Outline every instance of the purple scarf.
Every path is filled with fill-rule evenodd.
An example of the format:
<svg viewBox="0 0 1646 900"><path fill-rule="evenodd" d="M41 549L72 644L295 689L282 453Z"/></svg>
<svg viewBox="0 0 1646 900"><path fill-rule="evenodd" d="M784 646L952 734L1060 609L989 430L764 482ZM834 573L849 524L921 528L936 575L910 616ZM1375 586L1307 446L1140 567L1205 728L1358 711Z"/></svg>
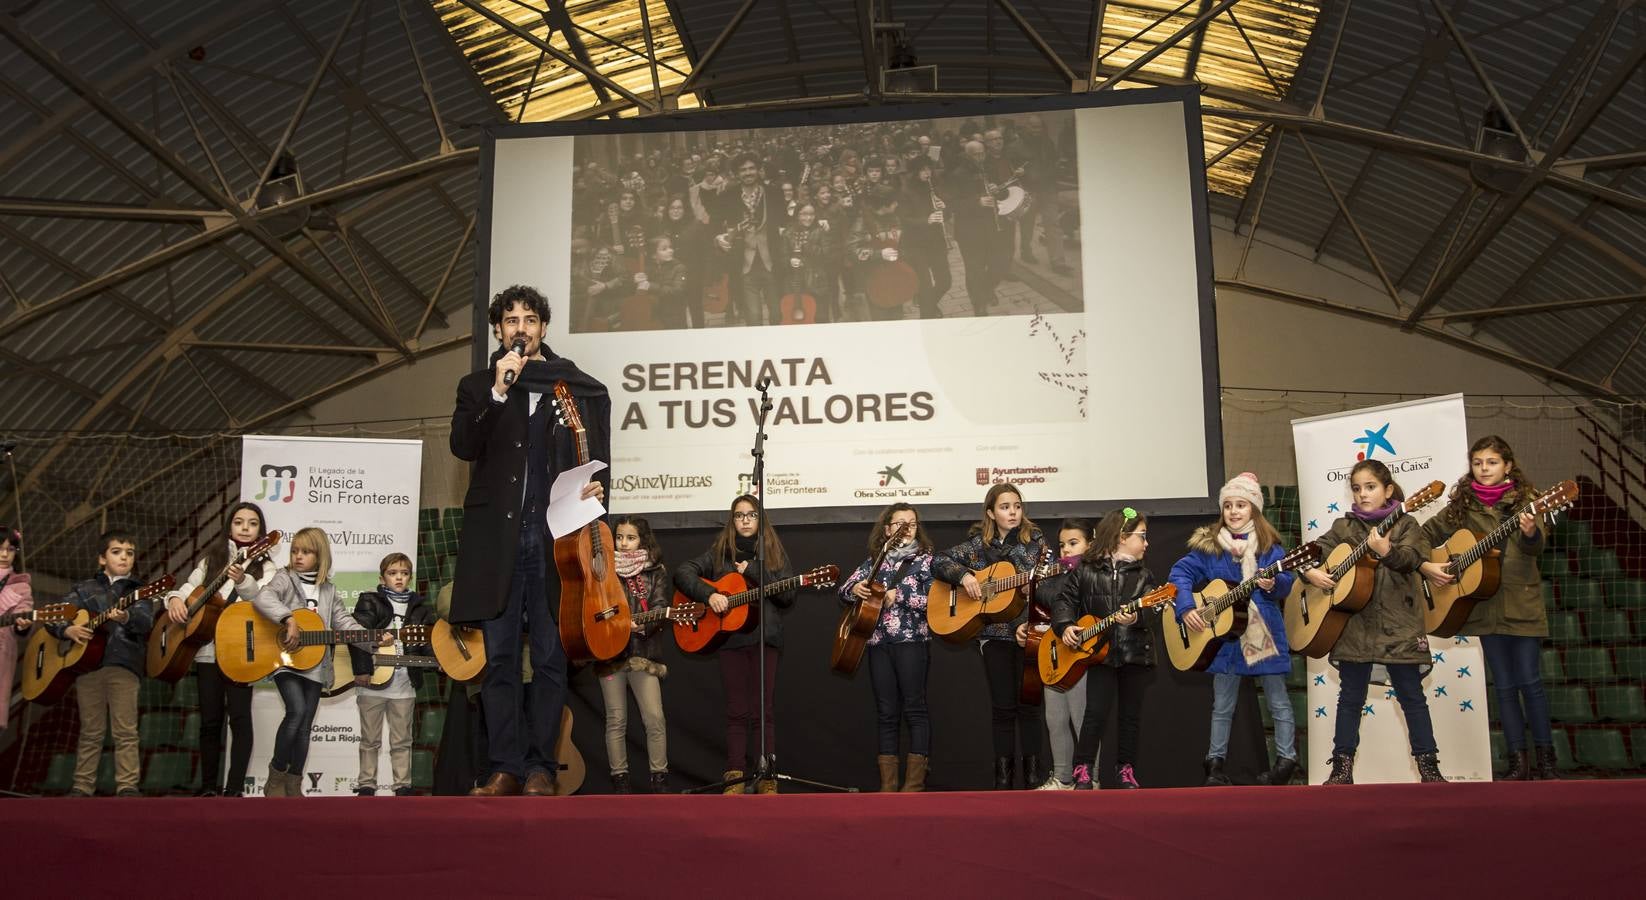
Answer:
<svg viewBox="0 0 1646 900"><path fill-rule="evenodd" d="M1399 501L1391 499L1387 504L1380 508L1368 511L1364 511L1357 506L1352 505L1349 511L1351 515L1365 523L1372 524L1379 522L1394 512L1400 505Z"/></svg>
<svg viewBox="0 0 1646 900"><path fill-rule="evenodd" d="M1483 485L1476 481L1471 480L1471 487L1477 499L1488 509L1495 507L1500 500L1515 487L1515 482L1511 479L1494 486Z"/></svg>

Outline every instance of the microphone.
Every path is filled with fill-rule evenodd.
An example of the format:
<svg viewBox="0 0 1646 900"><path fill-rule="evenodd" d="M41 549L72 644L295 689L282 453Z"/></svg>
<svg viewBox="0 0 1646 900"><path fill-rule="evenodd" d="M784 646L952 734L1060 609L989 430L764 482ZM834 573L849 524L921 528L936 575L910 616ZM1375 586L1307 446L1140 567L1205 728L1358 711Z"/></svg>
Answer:
<svg viewBox="0 0 1646 900"><path fill-rule="evenodd" d="M756 386L757 390L764 393L771 387L773 381L771 377L764 377L757 381Z"/></svg>
<svg viewBox="0 0 1646 900"><path fill-rule="evenodd" d="M517 337L513 343L511 350L518 355L524 356L526 345L525 339L521 337ZM512 371L504 373L504 382L505 386L511 386L515 380L517 372Z"/></svg>

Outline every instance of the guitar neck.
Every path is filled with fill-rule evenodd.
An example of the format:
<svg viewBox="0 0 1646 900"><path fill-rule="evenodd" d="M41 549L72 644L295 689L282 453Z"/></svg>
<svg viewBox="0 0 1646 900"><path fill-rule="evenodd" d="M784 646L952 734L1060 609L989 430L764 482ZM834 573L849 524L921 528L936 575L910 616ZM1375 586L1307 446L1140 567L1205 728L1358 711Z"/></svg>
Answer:
<svg viewBox="0 0 1646 900"><path fill-rule="evenodd" d="M387 666L413 668L431 668L438 667L438 661L435 657L427 656L405 656L390 654L372 654L372 662L374 666Z"/></svg>
<svg viewBox="0 0 1646 900"><path fill-rule="evenodd" d="M86 627L92 631L96 630L109 620L112 613L118 611L124 611L139 601L143 594L144 588L140 588L123 596L109 609L97 614L90 619Z"/></svg>
<svg viewBox="0 0 1646 900"><path fill-rule="evenodd" d="M1140 601L1135 601L1124 605L1110 615L1105 617L1088 628L1081 631L1078 635L1078 642L1082 644L1112 627L1119 617L1136 612L1140 607Z"/></svg>
<svg viewBox="0 0 1646 900"><path fill-rule="evenodd" d="M310 631L301 631L298 642L301 645L325 645L371 643L379 642L385 634L398 638L401 631L393 629L321 629Z"/></svg>
<svg viewBox="0 0 1646 900"><path fill-rule="evenodd" d="M728 598L728 608L732 608L750 603L769 595L783 593L791 589L803 586L805 575L797 575L759 588L755 588L743 591Z"/></svg>
<svg viewBox="0 0 1646 900"><path fill-rule="evenodd" d="M1032 569L1003 578L990 580L979 584L979 590L982 595L988 596L1023 586L1035 577L1035 569Z"/></svg>
<svg viewBox="0 0 1646 900"><path fill-rule="evenodd" d="M1329 573L1334 580L1338 580L1344 577L1370 549L1370 533L1366 538L1359 542L1342 562ZM1387 535L1402 512L1399 507L1384 518L1372 530L1379 535Z"/></svg>
<svg viewBox="0 0 1646 900"><path fill-rule="evenodd" d="M1282 565L1279 561L1257 572L1252 578L1242 582L1236 587L1215 600L1210 605L1211 614L1215 617L1234 604L1249 600L1257 588L1257 581L1273 578L1282 571Z"/></svg>
<svg viewBox="0 0 1646 900"><path fill-rule="evenodd" d="M1515 511L1479 542L1454 559L1448 569L1449 573L1455 575L1464 571L1477 562L1489 552L1506 541L1513 531L1519 528L1519 515L1533 512L1535 504L1530 504Z"/></svg>
<svg viewBox="0 0 1646 900"><path fill-rule="evenodd" d="M674 610L670 607L662 606L642 612L632 613L631 620L636 624L645 624L668 619Z"/></svg>

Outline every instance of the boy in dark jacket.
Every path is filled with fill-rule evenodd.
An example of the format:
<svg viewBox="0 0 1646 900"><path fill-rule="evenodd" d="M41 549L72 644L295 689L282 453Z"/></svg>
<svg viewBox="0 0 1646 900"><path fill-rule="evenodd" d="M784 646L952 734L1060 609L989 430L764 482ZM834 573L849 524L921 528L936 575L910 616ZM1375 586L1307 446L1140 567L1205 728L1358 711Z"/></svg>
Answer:
<svg viewBox="0 0 1646 900"><path fill-rule="evenodd" d="M86 797L95 794L98 766L106 730L113 733L117 797L139 797L140 763L138 713L139 682L145 664L147 636L153 623L152 608L146 600L110 614L106 623L107 644L98 669L80 676L75 683L81 724L71 796ZM77 584L63 600L94 615L112 609L122 597L142 586L132 574L136 557L135 537L124 530L112 530L100 536L99 574ZM48 626L54 635L85 645L94 633L84 625Z"/></svg>
<svg viewBox="0 0 1646 900"><path fill-rule="evenodd" d="M357 702L361 720L361 739L359 747L359 773L353 787L357 796L376 796L377 774L384 719L388 719L394 796L407 796L414 792L410 784L412 730L418 688L424 675L418 668L396 667L388 684L373 688L370 683L373 666L370 652L351 645L349 649L355 678ZM377 590L361 593L352 614L363 628L374 629L433 624L435 618L433 605L410 589L412 562L404 553L394 552L384 557L380 563L381 584ZM406 645L397 640L394 652L404 655L426 655L432 651L427 645Z"/></svg>

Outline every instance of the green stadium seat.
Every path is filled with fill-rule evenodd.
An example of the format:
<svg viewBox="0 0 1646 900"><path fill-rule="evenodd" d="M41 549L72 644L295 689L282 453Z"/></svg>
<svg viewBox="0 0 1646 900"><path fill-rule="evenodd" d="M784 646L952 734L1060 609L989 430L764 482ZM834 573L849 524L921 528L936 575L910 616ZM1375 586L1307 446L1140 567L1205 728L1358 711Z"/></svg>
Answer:
<svg viewBox="0 0 1646 900"><path fill-rule="evenodd" d="M1623 573L1615 550L1609 549L1593 548L1578 555L1579 572L1591 578L1600 579L1609 579L1618 577Z"/></svg>
<svg viewBox="0 0 1646 900"><path fill-rule="evenodd" d="M1618 677L1627 680L1637 682L1646 682L1646 646L1640 645L1629 645L1614 648L1615 667Z"/></svg>
<svg viewBox="0 0 1646 900"><path fill-rule="evenodd" d="M1580 553L1594 546L1591 527L1588 522L1571 519L1563 521L1566 528L1566 537L1564 546L1573 551Z"/></svg>
<svg viewBox="0 0 1646 900"><path fill-rule="evenodd" d="M438 707L426 708L421 717L415 742L415 746L426 747L433 747L438 746L446 714L446 709Z"/></svg>
<svg viewBox="0 0 1646 900"><path fill-rule="evenodd" d="M1555 583L1550 580L1546 579L1541 582L1542 596L1543 602L1546 609L1554 609L1558 607L1558 592Z"/></svg>
<svg viewBox="0 0 1646 900"><path fill-rule="evenodd" d="M454 535L460 534L463 523L464 512L461 506L447 507L442 514L442 529Z"/></svg>
<svg viewBox="0 0 1646 900"><path fill-rule="evenodd" d="M1550 639L1557 643L1570 643L1581 642L1583 638L1577 613L1568 611L1552 612L1548 614L1548 621L1550 632Z"/></svg>
<svg viewBox="0 0 1646 900"><path fill-rule="evenodd" d="M1299 498L1297 485L1273 485L1274 506L1297 506Z"/></svg>
<svg viewBox="0 0 1646 900"><path fill-rule="evenodd" d="M1545 682L1556 683L1567 680L1568 675L1559 650L1553 647L1546 647L1541 651L1540 660L1540 674Z"/></svg>
<svg viewBox="0 0 1646 900"><path fill-rule="evenodd" d="M1551 718L1556 721L1572 723L1587 723L1596 721L1588 687L1581 684L1567 684L1547 687L1547 692L1550 703Z"/></svg>
<svg viewBox="0 0 1646 900"><path fill-rule="evenodd" d="M1565 729L1556 728L1552 730L1552 740L1557 760L1557 768L1567 771L1577 768L1577 764L1573 756L1569 738Z"/></svg>
<svg viewBox="0 0 1646 900"><path fill-rule="evenodd" d="M1507 770L1507 747L1505 738L1501 729L1494 728L1489 731L1489 741L1493 773L1501 773Z"/></svg>
<svg viewBox="0 0 1646 900"><path fill-rule="evenodd" d="M98 775L95 787L95 794L111 795L115 792L114 765L113 754L106 749L100 756Z"/></svg>
<svg viewBox="0 0 1646 900"><path fill-rule="evenodd" d="M1564 609L1589 610L1599 610L1605 606L1604 595L1600 582L1590 579L1573 576L1568 576L1561 579L1559 584L1561 604Z"/></svg>
<svg viewBox="0 0 1646 900"><path fill-rule="evenodd" d="M417 691L417 700L419 704L427 703L438 704L445 699L447 678L432 670L424 672L423 677Z"/></svg>
<svg viewBox="0 0 1646 900"><path fill-rule="evenodd" d="M1294 691L1289 693L1293 709L1294 723L1298 732L1306 732L1309 712L1308 698L1305 691Z"/></svg>
<svg viewBox="0 0 1646 900"><path fill-rule="evenodd" d="M152 750L157 748L178 745L182 736L182 720L175 712L149 712L142 714L139 723L140 747L145 750Z"/></svg>
<svg viewBox="0 0 1646 900"><path fill-rule="evenodd" d="M161 752L148 755L140 788L146 794L164 794L188 786L192 778L193 770L193 754L184 752Z"/></svg>
<svg viewBox="0 0 1646 900"><path fill-rule="evenodd" d="M61 753L53 756L49 764L46 776L37 787L40 792L46 794L65 794L72 788L73 774L76 758L75 753Z"/></svg>
<svg viewBox="0 0 1646 900"><path fill-rule="evenodd" d="M1291 670L1287 679L1287 685L1291 688L1306 688L1307 680L1307 658L1303 656L1294 654L1291 658Z"/></svg>
<svg viewBox="0 0 1646 900"><path fill-rule="evenodd" d="M1545 579L1570 574L1570 564L1568 552L1563 549L1552 549L1547 549L1539 558L1539 569Z"/></svg>
<svg viewBox="0 0 1646 900"><path fill-rule="evenodd" d="M1609 770L1618 770L1630 768L1630 762L1622 733L1614 729L1602 728L1600 729L1586 729L1576 733L1576 759L1579 764Z"/></svg>
<svg viewBox="0 0 1646 900"><path fill-rule="evenodd" d="M1614 606L1635 609L1646 609L1646 580L1630 578L1625 578L1613 582L1608 585L1608 596Z"/></svg>
<svg viewBox="0 0 1646 900"><path fill-rule="evenodd" d="M194 749L200 746L201 715L197 710L186 714L179 747L189 749Z"/></svg>
<svg viewBox="0 0 1646 900"><path fill-rule="evenodd" d="M1646 728L1635 727L1631 731L1630 739L1632 760L1636 768L1646 768Z"/></svg>
<svg viewBox="0 0 1646 900"><path fill-rule="evenodd" d="M197 709L199 705L199 690L198 681L195 676L189 675L179 680L176 685L171 700L172 705L186 709Z"/></svg>
<svg viewBox="0 0 1646 900"><path fill-rule="evenodd" d="M414 788L425 789L432 789L434 762L434 752L427 750L413 750L411 760L411 784Z"/></svg>
<svg viewBox="0 0 1646 900"><path fill-rule="evenodd" d="M421 508L418 512L418 528L419 532L432 531L438 527L440 519L440 510L437 508Z"/></svg>
<svg viewBox="0 0 1646 900"><path fill-rule="evenodd" d="M1618 722L1646 722L1646 698L1642 694L1642 686L1638 684L1617 684L1596 688L1597 710L1600 719Z"/></svg>
<svg viewBox="0 0 1646 900"><path fill-rule="evenodd" d="M144 710L165 708L170 705L172 701L173 685L163 681L145 678L141 682L139 694L139 708Z"/></svg>
<svg viewBox="0 0 1646 900"><path fill-rule="evenodd" d="M1565 653L1564 662L1565 673L1575 680L1601 681L1608 680L1614 677L1611 654L1608 648L1600 646L1580 646L1568 648Z"/></svg>
<svg viewBox="0 0 1646 900"><path fill-rule="evenodd" d="M1585 613L1583 623L1587 639L1592 642L1620 643L1630 640L1631 634L1628 613L1620 609L1604 609Z"/></svg>
<svg viewBox="0 0 1646 900"><path fill-rule="evenodd" d="M1559 519L1549 530L1548 537L1548 546L1564 550L1573 546L1576 521L1569 518Z"/></svg>

